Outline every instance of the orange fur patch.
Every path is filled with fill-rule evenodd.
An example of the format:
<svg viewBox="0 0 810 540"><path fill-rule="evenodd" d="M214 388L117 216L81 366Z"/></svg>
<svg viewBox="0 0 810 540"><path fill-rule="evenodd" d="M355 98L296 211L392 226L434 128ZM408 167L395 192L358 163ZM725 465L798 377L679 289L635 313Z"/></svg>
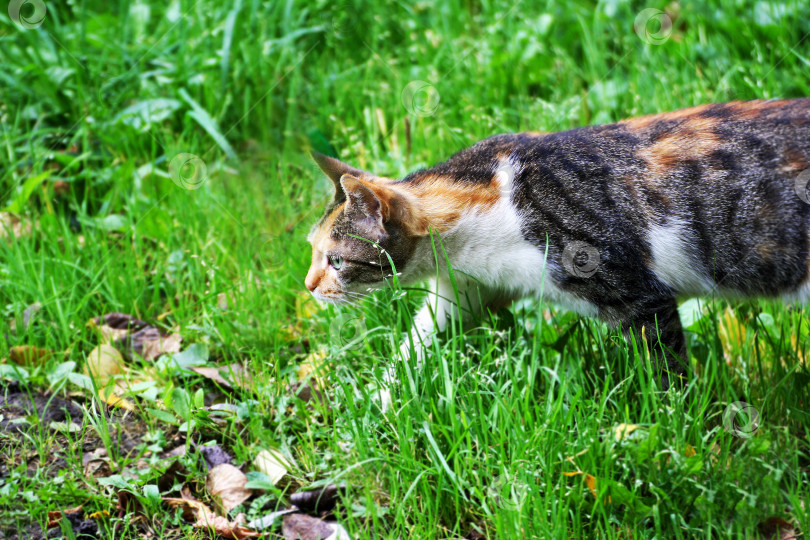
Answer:
<svg viewBox="0 0 810 540"><path fill-rule="evenodd" d="M500 199L500 187L495 177L487 185L473 184L455 181L450 178L438 175L434 175L419 179L415 184L401 186L418 199L418 205L423 215L414 217L416 228L425 230L423 234L427 232L426 224L441 233L451 228L464 215L491 209Z"/></svg>
<svg viewBox="0 0 810 540"><path fill-rule="evenodd" d="M680 120L700 113L712 106L707 104L666 113L654 114L631 118L618 123L625 125L632 130L641 129L645 129L655 123L666 121Z"/></svg>
<svg viewBox="0 0 810 540"><path fill-rule="evenodd" d="M654 114L631 118L620 122L631 129L645 129L656 123L688 119L713 108L721 107L729 117L733 117L735 120L755 118L773 109L781 110L791 100L753 100L749 101L737 101L719 105L713 104L706 104L666 113Z"/></svg>
<svg viewBox="0 0 810 540"><path fill-rule="evenodd" d="M652 144L639 150L639 156L647 162L652 173L644 178L650 187L656 187L672 168L685 161L705 158L712 152L719 148L720 139L715 130L719 122L716 118L686 117L682 123L672 131L662 136Z"/></svg>

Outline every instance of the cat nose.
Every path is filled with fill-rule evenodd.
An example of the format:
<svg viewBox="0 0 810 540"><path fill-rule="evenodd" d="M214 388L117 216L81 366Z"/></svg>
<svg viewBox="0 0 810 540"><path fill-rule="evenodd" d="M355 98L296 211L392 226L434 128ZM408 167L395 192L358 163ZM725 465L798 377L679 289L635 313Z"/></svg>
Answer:
<svg viewBox="0 0 810 540"><path fill-rule="evenodd" d="M305 285L308 290L312 292L317 288L319 281L319 276L317 273L310 271L307 275L305 281Z"/></svg>

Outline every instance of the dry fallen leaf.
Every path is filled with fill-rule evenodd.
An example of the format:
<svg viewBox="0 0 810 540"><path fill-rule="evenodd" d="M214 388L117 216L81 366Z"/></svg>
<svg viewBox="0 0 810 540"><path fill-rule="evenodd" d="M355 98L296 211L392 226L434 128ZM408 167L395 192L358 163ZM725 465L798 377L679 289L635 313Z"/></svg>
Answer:
<svg viewBox="0 0 810 540"><path fill-rule="evenodd" d="M245 389L249 388L252 383L251 377L240 363L232 363L228 365L212 367L202 366L192 366L187 368L217 383L222 387L231 389L235 386Z"/></svg>
<svg viewBox="0 0 810 540"><path fill-rule="evenodd" d="M118 330L123 330L129 332L133 332L149 326L147 322L136 318L128 314L113 312L100 317L96 317L90 321L89 325L98 327L105 326Z"/></svg>
<svg viewBox="0 0 810 540"><path fill-rule="evenodd" d="M248 480L246 476L236 467L227 463L222 463L212 468L209 472L206 486L209 492L214 498L218 499L223 508L228 512L246 500L252 495L252 491L244 487Z"/></svg>
<svg viewBox="0 0 810 540"><path fill-rule="evenodd" d="M289 469L292 468L289 462L279 451L274 449L268 450L264 449L259 452L253 462L257 469L269 478L273 485L277 485L281 480L287 474Z"/></svg>
<svg viewBox="0 0 810 540"><path fill-rule="evenodd" d="M48 519L47 528L49 529L53 528L58 527L60 522L62 518L65 514L74 514L82 511L82 507L80 504L79 506L61 511L49 511L47 514Z"/></svg>
<svg viewBox="0 0 810 540"><path fill-rule="evenodd" d="M340 493L344 491L346 487L330 484L322 488L305 491L299 491L293 494L290 498L290 503L304 511L315 513L319 513L325 511L330 511L336 506Z"/></svg>
<svg viewBox="0 0 810 540"><path fill-rule="evenodd" d="M114 346L103 344L96 347L88 354L84 370L85 374L95 379L98 386L105 386L107 382L115 376L124 373L125 369L124 360L120 353Z"/></svg>
<svg viewBox="0 0 810 540"><path fill-rule="evenodd" d="M88 355L84 369L85 374L95 379L99 392L99 397L111 406L120 407L132 411L136 410L134 404L130 401L123 398L119 395L126 391L126 385L116 384L107 389L107 385L113 378L126 372L126 367L121 353L113 345L103 344L93 349Z"/></svg>
<svg viewBox="0 0 810 540"><path fill-rule="evenodd" d="M792 524L780 517L773 516L758 524L757 529L764 539L771 540L798 540L799 536L796 532Z"/></svg>
<svg viewBox="0 0 810 540"><path fill-rule="evenodd" d="M166 335L162 335L155 327L147 327L127 337L123 341L128 344L129 348L138 355L147 360L153 360L164 354L180 352L181 348L182 336L176 333Z"/></svg>
<svg viewBox="0 0 810 540"><path fill-rule="evenodd" d="M87 453L83 455L84 476L89 479L92 478L98 478L112 475L112 470L109 463L110 461L106 450L102 447Z"/></svg>
<svg viewBox="0 0 810 540"><path fill-rule="evenodd" d="M129 334L129 330L115 328L105 325L96 328L99 332L102 344L106 344L113 345L116 341L125 337Z"/></svg>
<svg viewBox="0 0 810 540"><path fill-rule="evenodd" d="M44 364L49 358L51 353L46 349L28 345L22 345L9 348L9 358L14 363L23 366L36 366Z"/></svg>
<svg viewBox="0 0 810 540"><path fill-rule="evenodd" d="M284 517L282 524L282 530L285 540L349 540L350 538L347 532L341 525L336 522L329 522L303 514L291 514Z"/></svg>
<svg viewBox="0 0 810 540"><path fill-rule="evenodd" d="M256 532L241 524L236 522L231 522L227 518L216 515L213 511L204 504L198 501L184 498L163 498L163 502L174 508L182 508L184 519L195 520L194 527L211 531L225 538L236 539L255 538L261 536L262 533Z"/></svg>
<svg viewBox="0 0 810 540"><path fill-rule="evenodd" d="M179 352L182 338L179 334L174 333L166 335L158 329L144 321L129 315L115 312L91 319L87 326L97 329L101 336L102 343L114 344L126 352L134 353L147 360L153 360L163 354Z"/></svg>

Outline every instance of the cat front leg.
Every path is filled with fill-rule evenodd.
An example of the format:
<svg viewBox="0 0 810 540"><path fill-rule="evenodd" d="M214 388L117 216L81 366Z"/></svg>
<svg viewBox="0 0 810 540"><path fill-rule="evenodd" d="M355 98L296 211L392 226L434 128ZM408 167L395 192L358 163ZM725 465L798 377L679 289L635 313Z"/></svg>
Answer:
<svg viewBox="0 0 810 540"><path fill-rule="evenodd" d="M428 294L423 305L416 314L408 334L401 343L397 360L410 360L414 355L416 368L421 369L426 351L428 351L437 335L447 329L448 325L457 319L463 324L481 313L491 305L503 306L506 302L504 295L498 295L480 285L476 281L464 276L457 275L455 288L449 279L432 279L427 286ZM389 366L384 376L384 386L380 393L381 404L384 411L391 406L390 386L396 383L395 366Z"/></svg>

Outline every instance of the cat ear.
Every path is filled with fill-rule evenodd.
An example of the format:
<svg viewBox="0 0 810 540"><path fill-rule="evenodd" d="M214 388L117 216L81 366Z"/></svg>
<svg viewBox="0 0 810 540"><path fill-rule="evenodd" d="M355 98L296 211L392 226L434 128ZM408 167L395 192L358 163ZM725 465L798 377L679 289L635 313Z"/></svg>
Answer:
<svg viewBox="0 0 810 540"><path fill-rule="evenodd" d="M341 186L341 177L344 175L350 175L357 178L362 178L368 174L363 171L355 168L339 160L314 151L312 151L311 155L320 168L332 181L335 186L336 192L336 199L343 200L344 191Z"/></svg>
<svg viewBox="0 0 810 540"><path fill-rule="evenodd" d="M383 222L386 209L382 200L368 184L349 174L344 174L340 179L340 184L347 201L345 211L352 220L379 238L380 233L385 233Z"/></svg>

